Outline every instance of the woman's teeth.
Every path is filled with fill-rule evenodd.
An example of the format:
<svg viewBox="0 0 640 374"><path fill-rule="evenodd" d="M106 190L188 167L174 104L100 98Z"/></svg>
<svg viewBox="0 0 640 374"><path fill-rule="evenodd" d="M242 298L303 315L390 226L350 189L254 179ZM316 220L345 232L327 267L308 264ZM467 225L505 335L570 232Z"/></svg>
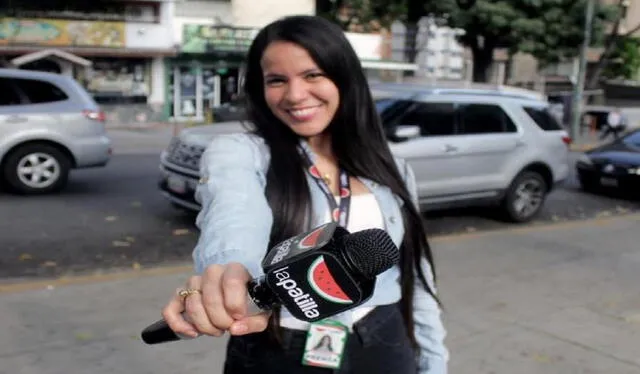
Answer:
<svg viewBox="0 0 640 374"><path fill-rule="evenodd" d="M293 116L298 117L303 117L311 115L316 109L315 107L313 108L308 108L297 110L291 110L290 112Z"/></svg>

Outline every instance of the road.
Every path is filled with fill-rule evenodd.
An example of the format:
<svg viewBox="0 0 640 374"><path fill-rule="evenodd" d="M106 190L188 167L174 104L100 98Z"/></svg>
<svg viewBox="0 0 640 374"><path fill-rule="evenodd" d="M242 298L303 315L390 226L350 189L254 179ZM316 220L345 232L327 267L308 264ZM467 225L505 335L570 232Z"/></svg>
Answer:
<svg viewBox="0 0 640 374"><path fill-rule="evenodd" d="M156 185L158 173L158 153L171 134L166 132L153 139L142 133L129 133L116 138L116 154L107 168L73 171L68 189L57 195L23 197L0 193L0 248L0 279L40 277L57 277L81 273L92 273L131 268L143 268L176 263L188 263L197 238L197 231L194 225L195 216L177 209L167 203L159 193ZM529 225L621 214L637 210L639 203L585 194L578 191L574 182L570 182L566 188L559 189L551 194L540 217ZM506 225L485 211L473 209L430 212L425 215L428 231L431 236L500 228Z"/></svg>
<svg viewBox="0 0 640 374"><path fill-rule="evenodd" d="M561 223L513 230L455 235L434 239L433 244L439 277L439 291L444 307L444 320L448 331L447 345L451 353L450 372L458 374L565 374L569 373L618 374L640 374L640 356L637 351L640 338L640 291L638 287L638 269L640 265L640 248L637 244L640 214L621 217ZM142 271L116 275L14 285L0 288L0 374L28 373L49 374L87 373L98 374L130 374L219 373L223 360L225 339L204 338L149 347L139 340L139 331L160 317L160 310L175 289L183 283L188 275L186 269L174 268L161 271Z"/></svg>

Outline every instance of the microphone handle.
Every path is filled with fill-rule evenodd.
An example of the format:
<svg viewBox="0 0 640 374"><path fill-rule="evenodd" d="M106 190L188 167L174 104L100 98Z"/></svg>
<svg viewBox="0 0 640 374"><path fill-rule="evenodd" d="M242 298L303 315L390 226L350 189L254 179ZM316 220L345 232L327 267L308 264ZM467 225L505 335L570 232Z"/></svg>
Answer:
<svg viewBox="0 0 640 374"><path fill-rule="evenodd" d="M247 307L247 315L250 316L256 315L270 310L274 303L275 297L267 285L263 282L262 278L248 282ZM146 327L141 334L142 340L147 344L151 345L173 341L195 339L193 337L175 333L168 325L163 318ZM183 319L189 321L188 317L182 312Z"/></svg>

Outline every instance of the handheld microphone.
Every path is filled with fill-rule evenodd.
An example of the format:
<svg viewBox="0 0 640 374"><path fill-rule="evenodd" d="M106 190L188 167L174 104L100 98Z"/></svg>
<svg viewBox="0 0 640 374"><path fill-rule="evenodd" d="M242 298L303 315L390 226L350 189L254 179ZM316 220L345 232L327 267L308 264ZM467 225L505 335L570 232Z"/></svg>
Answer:
<svg viewBox="0 0 640 374"><path fill-rule="evenodd" d="M368 300L373 294L377 275L382 273L398 263L400 255L399 250L387 233L380 229L369 229L352 233L335 223L331 222L277 244L267 253L261 265L265 275L248 282L248 292L250 299L258 308L258 312L271 310L275 305L283 305L295 318L308 322L314 322L356 307ZM142 330L142 340L149 345L182 339L170 329L164 320L160 320Z"/></svg>

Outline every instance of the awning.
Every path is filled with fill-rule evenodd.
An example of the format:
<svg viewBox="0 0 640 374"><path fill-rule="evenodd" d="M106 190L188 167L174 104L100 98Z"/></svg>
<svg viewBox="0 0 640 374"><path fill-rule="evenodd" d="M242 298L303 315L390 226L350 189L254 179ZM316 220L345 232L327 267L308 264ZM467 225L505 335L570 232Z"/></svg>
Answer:
<svg viewBox="0 0 640 374"><path fill-rule="evenodd" d="M367 69L386 70L409 71L418 71L419 67L417 64L413 63L400 62L396 61L374 60L361 60L361 64L363 68Z"/></svg>
<svg viewBox="0 0 640 374"><path fill-rule="evenodd" d="M178 51L174 48L163 49L149 48L139 49L117 48L83 47L62 47L55 49L73 54L77 56L88 57L103 57L142 58L163 57L176 56ZM43 51L42 47L32 46L0 46L0 55L19 55Z"/></svg>
<svg viewBox="0 0 640 374"><path fill-rule="evenodd" d="M31 62L54 56L59 58L81 66L88 67L92 65L92 62L84 58L75 55L71 53L56 49L46 49L36 52L32 52L10 60L10 64L16 67L18 67Z"/></svg>

